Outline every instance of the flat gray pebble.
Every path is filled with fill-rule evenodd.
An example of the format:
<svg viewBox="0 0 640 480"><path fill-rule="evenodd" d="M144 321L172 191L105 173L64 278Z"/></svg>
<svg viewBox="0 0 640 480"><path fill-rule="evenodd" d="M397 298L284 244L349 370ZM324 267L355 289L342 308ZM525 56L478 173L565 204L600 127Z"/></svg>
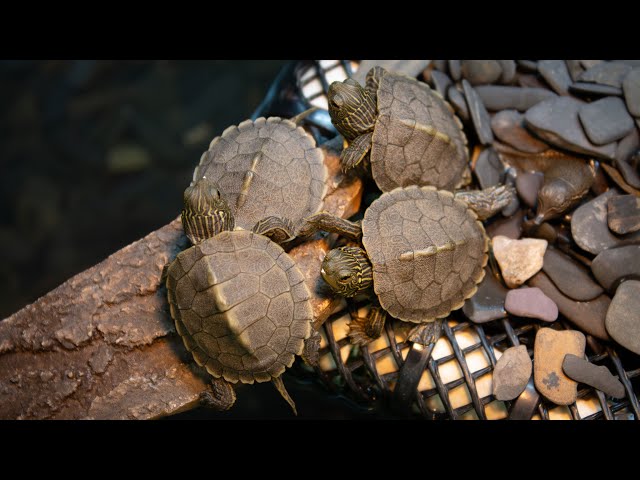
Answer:
<svg viewBox="0 0 640 480"><path fill-rule="evenodd" d="M595 277L602 286L607 290L612 289L619 280L627 278L640 278L640 245L627 245L622 247L608 249L600 253L592 262L591 269Z"/></svg>
<svg viewBox="0 0 640 480"><path fill-rule="evenodd" d="M640 230L640 197L633 195L621 195L610 198L607 206L608 220L609 228L616 234L624 235Z"/></svg>
<svg viewBox="0 0 640 480"><path fill-rule="evenodd" d="M583 127L589 139L594 143L598 145L606 144L622 138L629 134L635 127L633 119L629 114L623 101L617 97L606 97L591 103L582 105L579 111L579 117Z"/></svg>
<svg viewBox="0 0 640 480"><path fill-rule="evenodd" d="M615 189L611 189L592 200L582 205L574 211L571 221L571 230L574 241L583 249L596 255L605 250L628 243L640 243L640 232L633 233L621 238L613 234L609 229L607 221L607 206L609 199L618 194Z"/></svg>
<svg viewBox="0 0 640 480"><path fill-rule="evenodd" d="M565 374L570 378L576 381L593 387L615 398L622 399L625 395L625 390L623 384L611 373L607 367L593 364L584 359L571 354L567 354L564 359L562 367Z"/></svg>
<svg viewBox="0 0 640 480"><path fill-rule="evenodd" d="M502 67L498 60L461 60L461 76L466 79L473 85L489 84L494 83L502 76Z"/></svg>
<svg viewBox="0 0 640 480"><path fill-rule="evenodd" d="M525 126L532 130L535 134L549 143L576 152L608 159L612 159L615 155L616 143L599 146L592 143L587 137L584 132L578 116L579 110L585 103L571 97L564 97L560 96L543 101L528 110L525 115Z"/></svg>
<svg viewBox="0 0 640 480"><path fill-rule="evenodd" d="M497 400L504 401L512 400L518 397L524 390L531 377L533 368L532 362L525 345L520 345L506 349L498 360L493 372L493 393Z"/></svg>
<svg viewBox="0 0 640 480"><path fill-rule="evenodd" d="M553 247L549 246L545 253L543 264L543 270L549 277L560 291L572 299L578 301L586 301L593 300L604 292L603 288L591 278L589 271L585 266L578 262L568 255Z"/></svg>
<svg viewBox="0 0 640 480"><path fill-rule="evenodd" d="M636 117L640 117L640 66L630 71L624 79L622 86L626 103L630 113Z"/></svg>
<svg viewBox="0 0 640 480"><path fill-rule="evenodd" d="M497 111L513 109L523 112L544 100L557 97L557 95L549 90L541 88L527 88L512 86L490 85L481 85L476 87L476 91L486 108L491 111Z"/></svg>
<svg viewBox="0 0 640 480"><path fill-rule="evenodd" d="M632 67L623 63L611 62L602 62L589 68L579 76L578 81L585 82L590 82L613 87L620 88L625 77L632 69Z"/></svg>
<svg viewBox="0 0 640 480"><path fill-rule="evenodd" d="M487 111L481 99L473 88L466 79L462 79L462 84L470 115L480 142L485 145L490 145L494 140L491 128L491 120Z"/></svg>
<svg viewBox="0 0 640 480"><path fill-rule="evenodd" d="M447 98L450 103L453 107L455 112L460 118L463 122L470 122L470 116L468 108L467 103L463 94L457 89L455 85L449 85L447 92Z"/></svg>
<svg viewBox="0 0 640 480"><path fill-rule="evenodd" d="M627 280L619 286L609 308L606 318L606 327L609 334L615 341L624 347L640 356L640 281L634 280Z"/></svg>
<svg viewBox="0 0 640 480"><path fill-rule="evenodd" d="M573 83L564 60L540 60L538 63L538 70L542 77L547 81L554 91L560 95L568 95L568 87Z"/></svg>
<svg viewBox="0 0 640 480"><path fill-rule="evenodd" d="M550 148L547 144L535 138L523 125L524 116L516 110L511 109L509 110L503 110L494 115L491 121L492 131L498 139L522 152L529 153L540 153Z"/></svg>

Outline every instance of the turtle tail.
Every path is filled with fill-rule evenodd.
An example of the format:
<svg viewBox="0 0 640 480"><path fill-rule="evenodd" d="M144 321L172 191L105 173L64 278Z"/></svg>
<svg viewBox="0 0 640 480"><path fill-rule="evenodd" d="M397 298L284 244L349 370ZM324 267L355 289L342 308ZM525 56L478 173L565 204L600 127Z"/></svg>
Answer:
<svg viewBox="0 0 640 480"><path fill-rule="evenodd" d="M275 387L280 394L285 399L292 409L295 416L297 416L297 412L295 403L290 396L285 387L282 379L282 375L272 379L272 381Z"/></svg>

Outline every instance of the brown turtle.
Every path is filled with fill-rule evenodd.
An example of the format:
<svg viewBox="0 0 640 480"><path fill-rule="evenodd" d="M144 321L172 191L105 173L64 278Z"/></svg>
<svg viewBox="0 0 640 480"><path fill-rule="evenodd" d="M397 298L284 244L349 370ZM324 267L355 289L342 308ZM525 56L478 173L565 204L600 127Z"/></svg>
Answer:
<svg viewBox="0 0 640 480"><path fill-rule="evenodd" d="M405 76L391 73L380 67L374 67L367 74L365 88L351 78L341 82L333 82L328 91L329 111L332 122L348 143L341 156L343 170L348 170L360 164L369 157L373 179L383 192L410 185L431 185L441 189L452 190L461 186L469 181L467 141L460 122L447 102L426 84Z"/></svg>
<svg viewBox="0 0 640 480"><path fill-rule="evenodd" d="M260 221L269 222L271 229L262 228L264 233L279 241L293 237L296 230L302 226L306 217L320 211L325 193L328 175L322 151L316 147L315 139L295 123L313 110L309 110L290 120L275 117L244 121L237 126L231 126L212 141L209 148L202 156L194 172L192 184L203 178L208 178L224 196L235 219L236 225L249 231Z"/></svg>
<svg viewBox="0 0 640 480"><path fill-rule="evenodd" d="M312 336L313 315L309 293L303 275L289 255L278 245L260 233L263 223L258 222L254 231L233 230L235 216L210 179L203 178L185 190L182 216L185 232L195 245L180 253L167 269L166 281L170 311L178 332L197 363L205 368L215 378L213 392L207 399L217 409L229 409L233 404L236 396L231 384L273 381L278 390L295 410L295 405L286 391L280 375L292 364L296 355L303 355L305 347L317 350L317 337Z"/></svg>
<svg viewBox="0 0 640 480"><path fill-rule="evenodd" d="M396 189L382 194L366 211L361 225L326 214L318 214L309 220L318 228L339 233L353 240L361 240L363 248L347 246L330 250L323 260L321 273L326 282L338 293L348 297L373 289L382 309L373 308L368 318L351 324L350 338L356 343L365 343L380 335L385 319L385 312L402 321L423 324L448 316L451 311L462 307L465 300L473 295L484 275L489 241L480 219L487 218L507 205L514 194L513 188L502 185L481 191L454 193L429 187L414 186Z"/></svg>

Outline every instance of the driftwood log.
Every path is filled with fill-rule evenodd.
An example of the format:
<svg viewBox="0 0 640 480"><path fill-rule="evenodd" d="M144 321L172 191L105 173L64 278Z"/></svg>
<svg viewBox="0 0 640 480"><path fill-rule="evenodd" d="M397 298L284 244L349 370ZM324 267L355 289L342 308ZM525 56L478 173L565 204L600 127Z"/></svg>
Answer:
<svg viewBox="0 0 640 480"><path fill-rule="evenodd" d="M209 375L196 365L175 331L166 300L166 289L160 280L163 267L189 244L178 219L115 253L102 262L75 276L33 303L0 322L0 419L153 419L198 407L202 394L210 388ZM289 252L305 274L312 293L316 323L323 323L338 302L329 292L319 276L320 263L335 237L326 235L297 246ZM363 188L361 179L341 175L337 152L325 147L325 161L329 170L330 183L323 210L348 218L359 210ZM243 394L250 394L250 387L243 388Z"/></svg>

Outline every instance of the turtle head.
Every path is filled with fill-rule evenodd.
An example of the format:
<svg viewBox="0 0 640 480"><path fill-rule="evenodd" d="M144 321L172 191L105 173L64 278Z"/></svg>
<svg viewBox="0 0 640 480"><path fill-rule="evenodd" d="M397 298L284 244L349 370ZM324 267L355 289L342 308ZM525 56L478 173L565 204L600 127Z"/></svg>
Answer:
<svg viewBox="0 0 640 480"><path fill-rule="evenodd" d="M338 81L332 83L329 88L328 97L329 112L332 122L338 131L349 141L374 128L377 110L375 97L356 81L350 78L342 82Z"/></svg>
<svg viewBox="0 0 640 480"><path fill-rule="evenodd" d="M225 230L233 230L235 222L233 215L226 201L221 195L214 183L204 177L185 189L183 197L184 203L182 214L182 222L185 233L193 244L197 244L208 238L212 237Z"/></svg>
<svg viewBox="0 0 640 480"><path fill-rule="evenodd" d="M538 226L544 221L558 216L563 212L570 208L576 199L572 198L569 186L563 179L554 179L542 186L539 191L538 196L538 204L537 215L533 222Z"/></svg>
<svg viewBox="0 0 640 480"><path fill-rule="evenodd" d="M371 265L364 251L360 248L347 246L334 249L328 252L322 263L321 275L334 291L346 297L352 297L370 287L372 283L372 270Z"/></svg>

